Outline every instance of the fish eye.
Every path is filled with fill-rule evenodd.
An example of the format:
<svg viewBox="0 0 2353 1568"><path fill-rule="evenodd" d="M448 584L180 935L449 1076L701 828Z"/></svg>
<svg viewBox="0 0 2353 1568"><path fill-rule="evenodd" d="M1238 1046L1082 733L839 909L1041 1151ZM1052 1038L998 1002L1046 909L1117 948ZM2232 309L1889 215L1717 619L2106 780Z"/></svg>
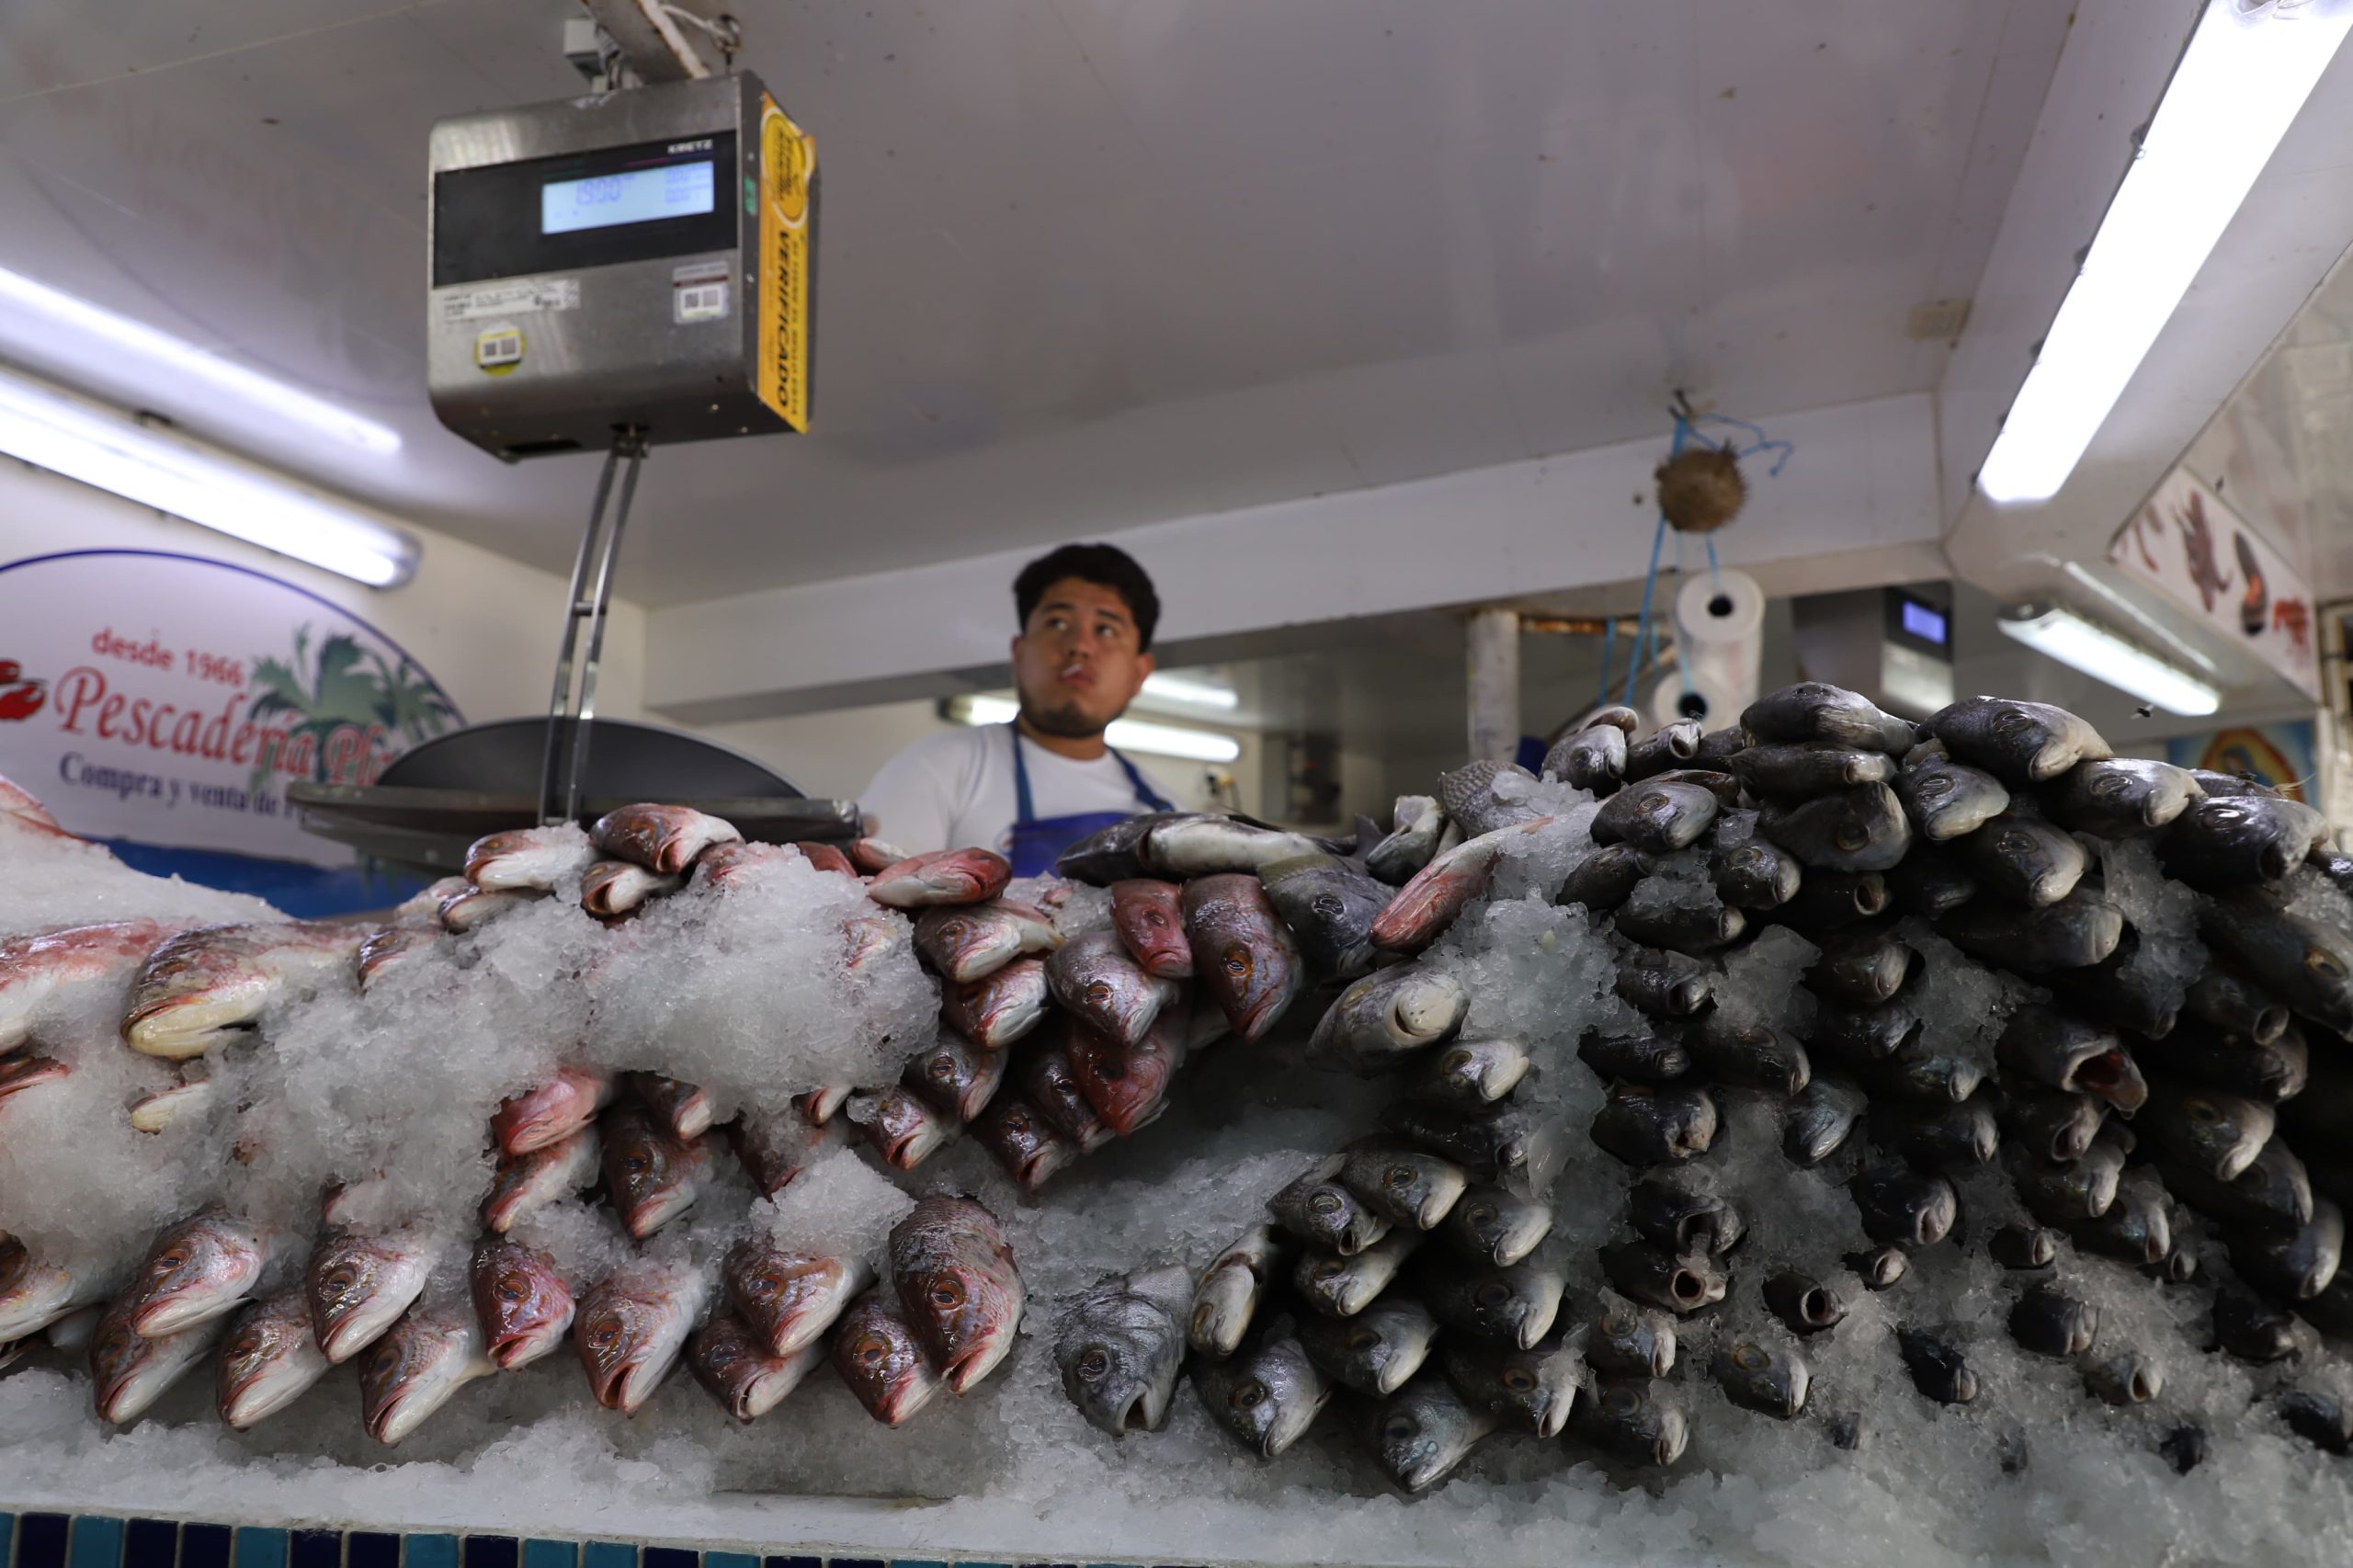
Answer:
<svg viewBox="0 0 2353 1568"><path fill-rule="evenodd" d="M164 1253L156 1259L155 1266L159 1271L170 1272L176 1271L184 1267L188 1260L183 1253L176 1251Z"/></svg>
<svg viewBox="0 0 2353 1568"><path fill-rule="evenodd" d="M1223 958L1223 968L1229 975L1238 980L1249 979L1254 968L1250 953L1246 949L1236 946L1228 949Z"/></svg>
<svg viewBox="0 0 2353 1568"><path fill-rule="evenodd" d="M528 1278L518 1269L509 1269L498 1277L497 1287L499 1293L508 1301L521 1301L529 1295L530 1287Z"/></svg>
<svg viewBox="0 0 2353 1568"><path fill-rule="evenodd" d="M1613 1337L1627 1337L1634 1332L1635 1326L1631 1320L1621 1314L1613 1312L1601 1319L1600 1327L1603 1333Z"/></svg>
<svg viewBox="0 0 2353 1568"><path fill-rule="evenodd" d="M642 1176L650 1169L651 1162L647 1155L641 1152L631 1152L624 1156L623 1164L626 1173L632 1176Z"/></svg>
<svg viewBox="0 0 2353 1568"><path fill-rule="evenodd" d="M957 1066L952 1057L943 1054L934 1058L929 1066L929 1075L935 1079L945 1081L953 1077Z"/></svg>
<svg viewBox="0 0 2353 1568"><path fill-rule="evenodd" d="M1491 1309L1504 1305L1510 1300L1510 1290L1500 1281L1490 1281L1480 1286L1473 1293L1473 1300L1479 1307Z"/></svg>
<svg viewBox="0 0 2353 1568"><path fill-rule="evenodd" d="M960 919L943 923L940 933L950 942L960 942L965 939L969 932L969 926L966 922Z"/></svg>
<svg viewBox="0 0 2353 1568"><path fill-rule="evenodd" d="M934 1281L928 1292L929 1299L935 1306L949 1310L962 1305L967 1296L963 1283L953 1276L941 1276Z"/></svg>
<svg viewBox="0 0 2353 1568"><path fill-rule="evenodd" d="M1310 901L1310 906L1315 913L1327 918L1336 918L1344 912L1344 903L1337 895L1326 893L1316 896Z"/></svg>
<svg viewBox="0 0 2353 1568"><path fill-rule="evenodd" d="M1869 832L1859 824L1848 823L1841 825L1834 835L1836 845L1839 848L1851 851L1865 846L1869 841Z"/></svg>
<svg viewBox="0 0 2353 1568"><path fill-rule="evenodd" d="M2334 979L2343 977L2346 968L2336 956L2325 949L2315 947L2308 949L2306 956L2307 968Z"/></svg>
<svg viewBox="0 0 2353 1568"><path fill-rule="evenodd" d="M1110 1358L1105 1350L1098 1346L1089 1346L1078 1360L1077 1369L1082 1377L1090 1381L1099 1380L1110 1369Z"/></svg>
<svg viewBox="0 0 2353 1568"><path fill-rule="evenodd" d="M620 1334L619 1325L608 1320L598 1324L591 1332L591 1343L594 1347L600 1350L608 1349L617 1342Z"/></svg>
<svg viewBox="0 0 2353 1568"><path fill-rule="evenodd" d="M1343 1201L1337 1194L1327 1189L1316 1191L1308 1200L1308 1208L1313 1214L1327 1217L1341 1211Z"/></svg>
<svg viewBox="0 0 2353 1568"><path fill-rule="evenodd" d="M1409 1413L1402 1412L1393 1413L1383 1425L1383 1437L1392 1441L1400 1441L1417 1436L1419 1429L1418 1423Z"/></svg>
<svg viewBox="0 0 2353 1568"><path fill-rule="evenodd" d="M1327 1258L1319 1262L1315 1267L1313 1277L1319 1280L1330 1280L1339 1277L1345 1273L1347 1266L1343 1260Z"/></svg>
<svg viewBox="0 0 2353 1568"><path fill-rule="evenodd" d="M1084 989L1084 996L1088 1003L1098 1006L1108 1005L1111 1001L1112 988L1108 981L1097 980L1088 983Z"/></svg>
<svg viewBox="0 0 2353 1568"><path fill-rule="evenodd" d="M2212 1124L2222 1119L2219 1108L2200 1096L2191 1096L2186 1102L2185 1108L2191 1119L2202 1123Z"/></svg>
<svg viewBox="0 0 2353 1568"><path fill-rule="evenodd" d="M1404 1187L1413 1184L1415 1178L1415 1172L1413 1167L1401 1164L1389 1166L1383 1173L1383 1183L1390 1187Z"/></svg>
<svg viewBox="0 0 2353 1568"><path fill-rule="evenodd" d="M1380 1334L1368 1327L1359 1325L1351 1329L1346 1337L1345 1347L1353 1351L1363 1351L1372 1348L1380 1343Z"/></svg>
<svg viewBox="0 0 2353 1568"><path fill-rule="evenodd" d="M1494 1223L1496 1218L1496 1211L1491 1203L1480 1202L1471 1205L1465 1211L1465 1217L1472 1225L1483 1227Z"/></svg>
<svg viewBox="0 0 2353 1568"><path fill-rule="evenodd" d="M1631 1391L1621 1387L1612 1389L1604 1393L1603 1403L1613 1412L1621 1415L1628 1414L1638 1408L1640 1402L1639 1397Z"/></svg>
<svg viewBox="0 0 2353 1568"><path fill-rule="evenodd" d="M1654 791L1646 794L1639 803L1639 810L1645 812L1654 812L1668 809L1672 803L1672 800L1661 791Z"/></svg>
<svg viewBox="0 0 2353 1568"><path fill-rule="evenodd" d="M352 1289L357 1282L355 1270L349 1265L343 1265L330 1271L325 1279L325 1285L330 1291L336 1293L346 1292Z"/></svg>
<svg viewBox="0 0 2353 1568"><path fill-rule="evenodd" d="M1501 1375L1500 1381L1505 1388L1513 1392L1526 1392L1534 1388L1538 1381L1528 1369L1513 1365L1505 1369Z"/></svg>
<svg viewBox="0 0 2353 1568"><path fill-rule="evenodd" d="M1745 1370L1755 1370L1769 1364L1770 1357L1764 1349L1753 1344L1744 1342L1734 1346L1730 1357L1735 1366Z"/></svg>
<svg viewBox="0 0 2353 1568"><path fill-rule="evenodd" d="M881 1366L890 1354L890 1345L878 1335L869 1335L859 1340L854 1350L854 1358L862 1365L871 1368Z"/></svg>
<svg viewBox="0 0 2353 1568"><path fill-rule="evenodd" d="M1251 1410L1265 1403L1269 1396L1268 1391L1264 1384L1255 1378L1243 1382L1236 1387L1230 1397L1230 1403L1237 1409Z"/></svg>
<svg viewBox="0 0 2353 1568"><path fill-rule="evenodd" d="M1930 775L1919 780L1916 786L1916 792L1925 797L1935 798L1949 793L1953 782L1949 777L1941 775Z"/></svg>
<svg viewBox="0 0 2353 1568"><path fill-rule="evenodd" d="M1441 1064L1442 1071L1450 1074L1459 1074L1468 1070L1474 1064L1472 1053L1466 1050L1457 1050L1448 1053Z"/></svg>

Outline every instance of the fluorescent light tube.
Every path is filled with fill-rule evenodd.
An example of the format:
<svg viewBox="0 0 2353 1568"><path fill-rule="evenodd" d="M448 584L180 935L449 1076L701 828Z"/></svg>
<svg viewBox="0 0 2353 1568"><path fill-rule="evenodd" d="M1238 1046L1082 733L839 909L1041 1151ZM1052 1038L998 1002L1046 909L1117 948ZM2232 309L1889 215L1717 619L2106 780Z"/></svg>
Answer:
<svg viewBox="0 0 2353 1568"><path fill-rule="evenodd" d="M150 326L5 269L0 269L0 321L12 312L59 325L84 341L68 346L91 358L114 358L125 353L144 363L151 372L144 379L165 386L176 379L192 379L290 423L382 456L399 451L403 439L393 429Z"/></svg>
<svg viewBox="0 0 2353 1568"><path fill-rule="evenodd" d="M2008 609L1996 620L2001 631L2025 645L2168 711L2189 716L2211 715L2220 706L2220 690L2066 609L2029 605Z"/></svg>
<svg viewBox="0 0 2353 1568"><path fill-rule="evenodd" d="M2072 287L1979 474L1979 488L1997 506L2046 502L2063 487L2208 257L2353 25L2353 6L2241 16L2237 0L2211 0Z"/></svg>
<svg viewBox="0 0 2353 1568"><path fill-rule="evenodd" d="M395 586L413 574L419 550L414 538L335 501L281 480L162 427L143 425L118 412L21 374L0 369L0 451L51 472L378 588Z"/></svg>
<svg viewBox="0 0 2353 1568"><path fill-rule="evenodd" d="M1240 756L1240 744L1234 737L1222 733L1122 719L1113 722L1105 732L1106 742L1116 749L1208 762L1233 762ZM941 706L943 716L954 722L975 726L1009 723L1018 715L1018 705L1014 699L995 696L978 695L948 699Z"/></svg>
<svg viewBox="0 0 2353 1568"><path fill-rule="evenodd" d="M1168 703L1230 710L1238 708L1239 695L1229 687L1174 674L1156 672L1146 677L1142 688L1142 696Z"/></svg>

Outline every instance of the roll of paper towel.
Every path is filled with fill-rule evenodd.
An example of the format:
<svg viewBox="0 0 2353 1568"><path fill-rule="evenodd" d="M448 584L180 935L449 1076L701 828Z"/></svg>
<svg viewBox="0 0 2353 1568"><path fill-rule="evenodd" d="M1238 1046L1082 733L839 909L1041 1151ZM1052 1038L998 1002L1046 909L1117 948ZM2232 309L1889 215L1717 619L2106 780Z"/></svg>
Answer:
<svg viewBox="0 0 2353 1568"><path fill-rule="evenodd" d="M1745 698L1711 673L1693 674L1688 694L1682 675L1672 672L1657 682L1651 694L1646 715L1653 729L1688 717L1696 719L1705 730L1714 730L1733 722L1756 695L1753 685Z"/></svg>
<svg viewBox="0 0 2353 1568"><path fill-rule="evenodd" d="M1755 579L1737 571L1690 577L1677 593L1672 609L1678 653L1695 688L1706 687L1724 703L1711 703L1710 728L1729 722L1759 694L1765 597Z"/></svg>

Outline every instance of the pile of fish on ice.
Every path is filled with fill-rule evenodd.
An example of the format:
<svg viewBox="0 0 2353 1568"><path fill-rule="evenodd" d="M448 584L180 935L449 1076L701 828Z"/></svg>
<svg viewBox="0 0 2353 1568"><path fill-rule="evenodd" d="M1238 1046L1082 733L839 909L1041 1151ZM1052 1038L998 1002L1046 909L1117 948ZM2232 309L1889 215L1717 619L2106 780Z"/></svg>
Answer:
<svg viewBox="0 0 2353 1568"><path fill-rule="evenodd" d="M1212 1042L1270 1071L1300 1061L1394 1090L1358 1137L1271 1185L1264 1223L1205 1256L1121 1235L1131 1270L1056 1296L1040 1322L1070 1402L1107 1433L1158 1430L1187 1368L1209 1415L1264 1459L1342 1409L1391 1483L1423 1493L1493 1434L1518 1431L1631 1479L1677 1464L1712 1423L1805 1419L1840 1449L1870 1447L1884 1365L1933 1402L2029 1404L2029 1384L2080 1388L2183 1469L2256 1420L2339 1452L2353 1443L2339 1335L2353 1335L2353 1277L2337 1281L2353 1103L2353 876L2313 810L2244 780L2119 757L2078 718L2039 704L1972 698L1914 727L1839 689L1806 683L1767 696L1724 731L1671 724L1645 738L1615 709L1527 771L1474 764L1342 841L1195 812L1132 818L1072 850L1053 878L1016 885L996 856L742 845L725 823L665 807L494 838L383 929L220 919L197 906L74 927L52 897L0 958L0 1339L88 1346L99 1414L129 1422L184 1370L212 1358L222 1417L249 1426L356 1358L369 1431L393 1442L465 1383L574 1346L598 1402L631 1412L682 1362L741 1420L771 1409L824 1355L873 1416L896 1426L944 1386L963 1393L1008 1354L1025 1303L1006 1233L1091 1202L1073 1162L1156 1120ZM847 1124L903 1173L969 1131L1019 1191L909 1198L835 1149ZM77 853L21 799L1 821L0 858ZM30 1180L70 1146L96 1187ZM2245 1369L2237 1382L2166 1374L2216 1357Z"/></svg>

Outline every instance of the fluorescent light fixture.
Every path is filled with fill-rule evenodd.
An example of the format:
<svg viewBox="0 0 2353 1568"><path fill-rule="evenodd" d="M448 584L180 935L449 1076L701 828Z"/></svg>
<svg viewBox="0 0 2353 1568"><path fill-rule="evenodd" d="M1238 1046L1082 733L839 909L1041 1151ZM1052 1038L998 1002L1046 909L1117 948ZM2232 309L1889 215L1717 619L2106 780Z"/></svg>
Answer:
<svg viewBox="0 0 2353 1568"><path fill-rule="evenodd" d="M1116 749L1208 762L1233 762L1240 756L1240 744L1233 736L1221 733L1122 719L1113 722L1104 733L1108 744ZM976 726L1010 723L1017 715L1019 706L1014 699L995 696L979 695L952 698L941 702L941 712L949 722Z"/></svg>
<svg viewBox="0 0 2353 1568"><path fill-rule="evenodd" d="M151 373L142 379L167 384L174 377L193 379L290 423L382 456L398 451L402 437L391 428L172 335L10 271L0 268L0 306L63 327L85 341L72 347L97 358L105 348L142 360Z"/></svg>
<svg viewBox="0 0 2353 1568"><path fill-rule="evenodd" d="M2097 624L2062 608L2028 605L2006 609L1996 621L2003 633L2044 654L2175 714L2198 716L2214 713L2221 704L2218 688L2151 654Z"/></svg>
<svg viewBox="0 0 2353 1568"><path fill-rule="evenodd" d="M1169 703L1229 710L1238 708L1239 695L1229 687L1174 674L1156 672L1145 678L1142 693L1146 697Z"/></svg>
<svg viewBox="0 0 2353 1568"><path fill-rule="evenodd" d="M0 369L0 453L379 588L397 585L412 575L419 553L415 540L361 513L156 426L151 426L30 377Z"/></svg>
<svg viewBox="0 0 2353 1568"><path fill-rule="evenodd" d="M2210 0L2133 160L1978 477L1979 488L1997 506L2046 502L2062 488L2208 257L2353 24L2353 6L2242 15L2240 0Z"/></svg>

